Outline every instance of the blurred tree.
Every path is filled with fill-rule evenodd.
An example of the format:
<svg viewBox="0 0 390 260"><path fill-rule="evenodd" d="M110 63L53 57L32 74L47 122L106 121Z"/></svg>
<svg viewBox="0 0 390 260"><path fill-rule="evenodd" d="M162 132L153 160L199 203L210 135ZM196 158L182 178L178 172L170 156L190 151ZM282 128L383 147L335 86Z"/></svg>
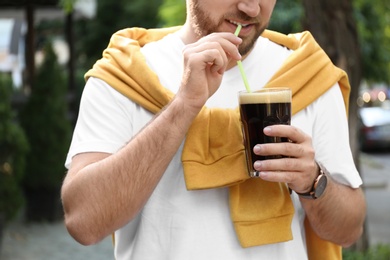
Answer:
<svg viewBox="0 0 390 260"><path fill-rule="evenodd" d="M332 60L334 64L346 71L349 77L351 88L349 115L350 143L355 162L359 170L360 166L359 158L360 150L358 136L359 123L358 116L358 108L357 101L362 78L362 72L361 51L359 43L359 37L358 26L354 14L352 0L330 0L326 1L318 0L303 0L303 4L305 8L305 18L303 24L305 29L311 31L314 36ZM369 244L368 237L365 227L362 237L355 246L359 251L363 251L367 250Z"/></svg>
<svg viewBox="0 0 390 260"><path fill-rule="evenodd" d="M305 17L303 23L304 28L310 31L335 64L346 71L349 76L351 87L352 87L350 99L350 114L351 144L352 148L356 155L355 159L358 163L358 152L359 148L357 140L358 119L357 112L357 105L356 101L358 97L360 84L362 78L361 61L361 55L358 36L357 25L354 15L353 8L351 0L330 0L326 1L316 0L303 0L303 4L305 8Z"/></svg>
<svg viewBox="0 0 390 260"><path fill-rule="evenodd" d="M76 114L72 114L72 118L77 118L78 107L81 94L85 84L84 75L88 69L90 69L96 61L102 57L102 51L106 48L113 33L119 30L130 27L138 27L151 28L160 26L159 20L157 12L160 5L163 0L132 0L134 1L120 0L115 1L107 0L97 0L97 8L95 17L91 19L79 19L74 21L73 32L74 45L72 51L74 59L74 87L72 95L74 97L72 103L72 109ZM61 0L67 5L74 0Z"/></svg>
<svg viewBox="0 0 390 260"><path fill-rule="evenodd" d="M74 6L77 1L78 0L58 0L58 4L63 8L64 12L68 14L73 12L73 10Z"/></svg>
<svg viewBox="0 0 390 260"><path fill-rule="evenodd" d="M60 189L65 173L64 162L69 145L71 136L71 125L68 119L68 111L66 99L66 82L63 69L58 63L57 58L50 41L47 41L43 49L44 59L42 65L38 69L33 82L34 88L21 112L20 117L22 125L26 133L31 148L26 160L26 174L23 181L23 186L26 193L27 205L26 212L28 221L55 220L62 216L60 200Z"/></svg>
<svg viewBox="0 0 390 260"><path fill-rule="evenodd" d="M355 0L353 3L357 21L362 58L362 75L364 79L370 82L384 82L388 84L390 83L390 3L388 0L377 0L374 5L370 0Z"/></svg>
<svg viewBox="0 0 390 260"><path fill-rule="evenodd" d="M186 16L186 0L163 0L163 2L159 9L158 13L164 27L167 27L181 25L185 22Z"/></svg>
<svg viewBox="0 0 390 260"><path fill-rule="evenodd" d="M95 19L76 22L75 34L75 38L79 44L76 47L76 57L82 58L78 62L82 64L85 69L89 69L94 64L96 60L100 59L102 55L102 51L106 48L112 34L118 30L130 27L138 27L151 28L159 26L157 11L163 0L150 0L146 1L142 0L132 0L134 1L122 0L113 1L109 0L97 0L97 9Z"/></svg>
<svg viewBox="0 0 390 260"><path fill-rule="evenodd" d="M12 110L11 104L12 86L12 82L11 77L7 74L0 74L0 225L1 227L2 217L6 221L12 220L24 203L24 197L21 183L24 175L26 154L28 150L28 144L25 133L16 120L16 116Z"/></svg>
<svg viewBox="0 0 390 260"><path fill-rule="evenodd" d="M268 28L286 34L294 32L298 32L302 30L301 22L303 17L304 11L300 0L291 0L289 1L277 1L274 10L273 14L271 18L270 23Z"/></svg>
<svg viewBox="0 0 390 260"><path fill-rule="evenodd" d="M390 84L390 3L388 0L377 0L374 5L371 0L355 0L351 2L353 8L348 11L352 14L350 19L354 20L357 34L354 38L359 44L362 68L361 73L362 79L372 82L382 82ZM319 24L317 19L323 18L335 24L338 18L335 12L330 16L321 15L318 17L313 17L313 21L307 21L306 14L309 10L312 15L312 7L303 5L301 0L292 0L290 1L280 1L276 4L274 13L271 20L270 28L284 33L299 31L303 28L316 31L318 26L324 26ZM318 41L322 43L329 36L323 32L316 35ZM335 50L325 50L330 52L329 55L334 55ZM335 35L331 33L331 39L336 39ZM309 3L315 6L317 1ZM326 10L321 10L324 14ZM307 22L311 23L305 25Z"/></svg>

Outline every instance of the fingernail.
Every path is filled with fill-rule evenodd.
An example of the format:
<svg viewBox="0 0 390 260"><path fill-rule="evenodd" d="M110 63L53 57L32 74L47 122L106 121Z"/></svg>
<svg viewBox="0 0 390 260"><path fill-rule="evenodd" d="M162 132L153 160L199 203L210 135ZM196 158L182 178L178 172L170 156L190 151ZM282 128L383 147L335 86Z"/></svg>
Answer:
<svg viewBox="0 0 390 260"><path fill-rule="evenodd" d="M253 149L254 152L256 153L260 152L261 148L261 145L255 145Z"/></svg>
<svg viewBox="0 0 390 260"><path fill-rule="evenodd" d="M260 162L262 161L255 161L254 166L255 170L256 169L260 168L262 163Z"/></svg>
<svg viewBox="0 0 390 260"><path fill-rule="evenodd" d="M272 127L266 127L263 129L264 133L270 133L272 129L270 128Z"/></svg>

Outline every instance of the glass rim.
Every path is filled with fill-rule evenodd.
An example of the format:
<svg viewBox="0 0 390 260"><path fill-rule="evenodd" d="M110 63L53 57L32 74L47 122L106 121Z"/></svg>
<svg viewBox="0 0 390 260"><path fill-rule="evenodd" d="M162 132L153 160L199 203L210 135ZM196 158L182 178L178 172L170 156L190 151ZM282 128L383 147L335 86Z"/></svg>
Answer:
<svg viewBox="0 0 390 260"><path fill-rule="evenodd" d="M237 93L242 94L252 94L261 93L272 92L276 92L280 91L282 92L287 91L291 92L292 90L291 88L287 87L274 87L270 88L263 88L249 92L246 90L241 90Z"/></svg>

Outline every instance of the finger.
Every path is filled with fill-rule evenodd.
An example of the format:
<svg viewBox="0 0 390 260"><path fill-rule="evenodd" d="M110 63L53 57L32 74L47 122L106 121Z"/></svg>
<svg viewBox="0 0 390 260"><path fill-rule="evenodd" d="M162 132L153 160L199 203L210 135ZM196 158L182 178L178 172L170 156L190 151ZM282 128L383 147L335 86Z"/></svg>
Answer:
<svg viewBox="0 0 390 260"><path fill-rule="evenodd" d="M273 126L268 126L263 129L264 134L265 134L269 136L280 137L285 137L295 143L300 143L304 142L307 138L307 136L304 132L297 128L293 126L289 125L271 125Z"/></svg>
<svg viewBox="0 0 390 260"><path fill-rule="evenodd" d="M201 71L205 68L209 67L211 72L219 72L223 73L228 63L228 59L225 53L221 49L214 46L215 44L210 43L205 45L206 49L199 50L187 55L187 62L190 67L194 68L198 67ZM211 48L207 48L208 45Z"/></svg>
<svg viewBox="0 0 390 260"><path fill-rule="evenodd" d="M256 161L254 165L255 170L259 172L259 177L266 181L279 182L283 182L288 184L291 189L296 190L302 191L308 188L313 182L313 176L307 171L305 171L305 166L299 160L288 158L278 159L260 161Z"/></svg>
<svg viewBox="0 0 390 260"><path fill-rule="evenodd" d="M303 175L300 174L296 172L278 171L260 171L259 173L259 177L264 180L266 181L273 182L286 183L289 187L291 189L297 191L302 192L309 189L311 184L312 184L313 180L307 178Z"/></svg>
<svg viewBox="0 0 390 260"><path fill-rule="evenodd" d="M267 160L265 161L257 161L255 164L255 170L258 171L259 175L260 178L266 181L275 182L287 183L288 184L293 182L296 181L297 175L299 178L299 174L296 173L298 172L290 171L274 170L281 168L277 166L275 168L274 166L268 167L271 165L267 165L267 162L272 160ZM277 160L273 160L271 161L275 161Z"/></svg>
<svg viewBox="0 0 390 260"><path fill-rule="evenodd" d="M202 51L207 45L207 48L212 48L206 44L212 43L216 43L220 46L218 47L214 46L214 47L219 49L220 48L225 52L227 56L236 60L242 59L241 58L241 56L239 52L237 47L242 41L243 40L230 33L215 33L205 37L194 43L190 44L185 47L185 51L189 49L193 51Z"/></svg>
<svg viewBox="0 0 390 260"><path fill-rule="evenodd" d="M277 143L257 144L253 149L254 153L261 156L280 155L287 157L293 157L298 158L304 156L305 152L305 148L303 145L295 143L289 142L280 142L282 143Z"/></svg>
<svg viewBox="0 0 390 260"><path fill-rule="evenodd" d="M258 171L271 172L269 171L276 172L300 172L304 170L305 168L301 161L294 158L280 158L282 159L278 159L260 160L255 162L254 164L254 168Z"/></svg>
<svg viewBox="0 0 390 260"><path fill-rule="evenodd" d="M274 159L270 160L256 161L254 165L255 170L259 172L259 175L263 180L277 182L284 182L289 184L290 188L294 190L303 191L308 189L312 184L314 179L313 174L317 172L316 164L305 163L299 160L292 158L285 158L281 159Z"/></svg>
<svg viewBox="0 0 390 260"><path fill-rule="evenodd" d="M192 44L201 44L204 42L213 42L211 41L220 42L225 41L230 43L236 46L242 43L242 39L235 35L231 33L212 33L202 38L198 41Z"/></svg>

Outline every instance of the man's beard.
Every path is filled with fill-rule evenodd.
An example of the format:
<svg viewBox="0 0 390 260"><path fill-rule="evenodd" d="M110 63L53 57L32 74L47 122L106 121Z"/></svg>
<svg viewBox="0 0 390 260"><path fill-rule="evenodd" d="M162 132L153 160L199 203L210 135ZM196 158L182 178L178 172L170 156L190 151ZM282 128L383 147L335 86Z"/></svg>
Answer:
<svg viewBox="0 0 390 260"><path fill-rule="evenodd" d="M233 14L228 14L223 17L219 22L215 22L208 13L201 8L197 2L193 1L190 5L191 10L190 10L193 15L193 28L195 32L198 36L200 38L215 32L219 32L218 29L225 21L234 18L244 21L246 21L249 23L255 20L242 12L237 13ZM240 54L244 56L250 52L258 38L263 32L267 26L262 27L255 27L255 34L251 35L252 36L242 38L243 40L242 44L239 45L239 50ZM257 25L260 23L254 23Z"/></svg>

